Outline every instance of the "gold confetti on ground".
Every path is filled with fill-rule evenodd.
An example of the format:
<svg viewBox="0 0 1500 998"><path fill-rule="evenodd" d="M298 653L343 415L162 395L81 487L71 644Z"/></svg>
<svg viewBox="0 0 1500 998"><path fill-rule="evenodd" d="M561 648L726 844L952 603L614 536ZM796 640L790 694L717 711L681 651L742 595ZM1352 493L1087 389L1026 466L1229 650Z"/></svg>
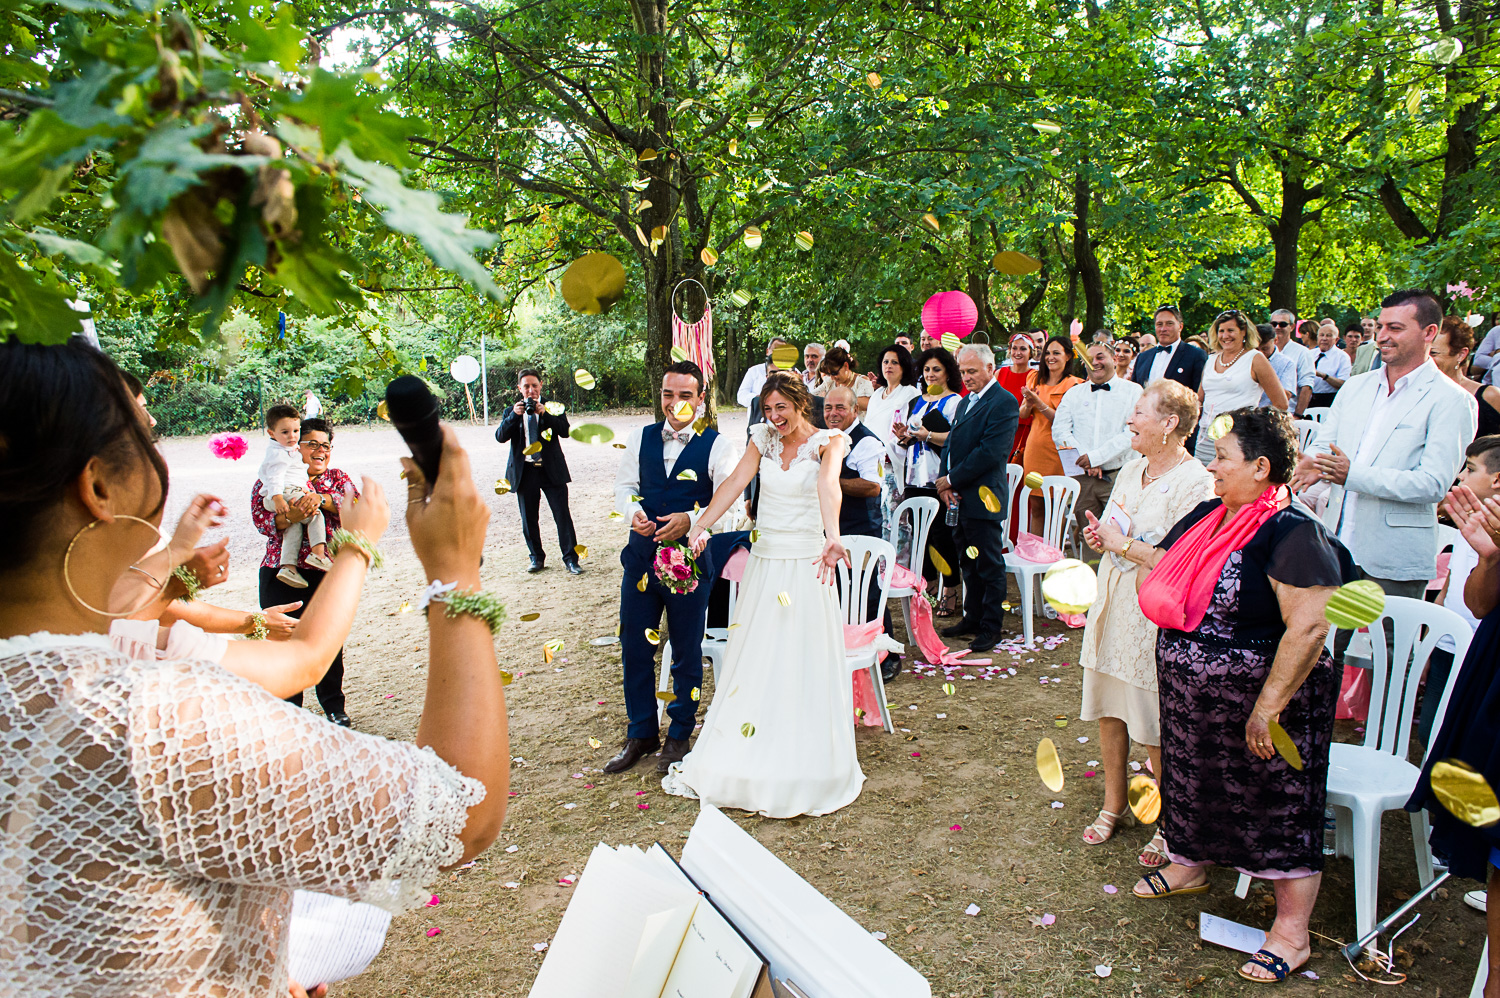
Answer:
<svg viewBox="0 0 1500 998"><path fill-rule="evenodd" d="M602 746L602 742L598 738L590 736L588 742L590 748L597 749Z"/></svg>
<svg viewBox="0 0 1500 998"><path fill-rule="evenodd" d="M521 615L518 619L523 622L528 622L536 620L541 616L540 612L529 612Z"/></svg>

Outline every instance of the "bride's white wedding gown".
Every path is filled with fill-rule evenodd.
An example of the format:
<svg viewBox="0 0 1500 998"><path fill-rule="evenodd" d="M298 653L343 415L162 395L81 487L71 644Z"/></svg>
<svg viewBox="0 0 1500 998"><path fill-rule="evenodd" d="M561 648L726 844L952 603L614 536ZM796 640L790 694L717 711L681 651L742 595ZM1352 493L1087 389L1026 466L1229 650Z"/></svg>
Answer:
<svg viewBox="0 0 1500 998"><path fill-rule="evenodd" d="M787 469L782 468L782 441L771 425L757 423L750 436L761 453L761 484L756 535L742 579L723 667L715 676L715 693L694 748L663 780L664 791L778 818L831 813L855 800L865 780L856 756L851 675L846 663L842 622L836 588L818 581L815 563L825 544L817 495L820 451L837 431L820 430L800 450Z"/></svg>

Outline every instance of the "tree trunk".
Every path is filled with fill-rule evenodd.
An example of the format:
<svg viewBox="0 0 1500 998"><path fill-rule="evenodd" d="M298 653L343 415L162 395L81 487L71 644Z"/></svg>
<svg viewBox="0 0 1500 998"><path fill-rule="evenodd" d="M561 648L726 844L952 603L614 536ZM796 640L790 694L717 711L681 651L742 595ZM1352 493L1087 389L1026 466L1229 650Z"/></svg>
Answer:
<svg viewBox="0 0 1500 998"><path fill-rule="evenodd" d="M1278 218L1267 223L1273 246L1273 270L1268 286L1269 309L1288 309L1297 315L1297 297L1299 270L1299 241L1301 228L1319 214L1306 212L1306 205L1321 193L1308 188L1302 178L1288 168L1282 170L1281 207Z"/></svg>
<svg viewBox="0 0 1500 998"><path fill-rule="evenodd" d="M673 283L666 260L662 260L645 268L646 298L645 302L646 322L646 339L644 363L648 386L652 393L654 410L658 419L665 417L660 405L660 393L656 390L669 363L672 340L670 299ZM663 244L658 251L663 256L670 256L670 244Z"/></svg>
<svg viewBox="0 0 1500 998"><path fill-rule="evenodd" d="M1084 335L1085 341L1098 329L1103 327L1105 302L1102 275L1089 233L1088 219L1092 194L1089 182L1083 173L1075 175L1074 192L1074 256L1079 278L1082 283L1085 301Z"/></svg>

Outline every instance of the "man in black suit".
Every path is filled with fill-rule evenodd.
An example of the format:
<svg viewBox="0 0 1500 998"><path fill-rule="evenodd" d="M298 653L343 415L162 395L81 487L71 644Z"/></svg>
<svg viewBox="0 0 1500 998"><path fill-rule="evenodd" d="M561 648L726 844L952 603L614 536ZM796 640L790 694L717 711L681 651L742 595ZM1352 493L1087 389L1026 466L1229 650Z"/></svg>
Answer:
<svg viewBox="0 0 1500 998"><path fill-rule="evenodd" d="M1180 310L1174 306L1160 306L1154 316L1155 331L1159 346L1141 353L1132 371L1132 380L1143 387L1163 377L1181 383L1195 393L1199 390L1208 355L1201 349L1182 340L1181 336L1184 326ZM1191 454L1196 444L1197 428L1184 444Z"/></svg>
<svg viewBox="0 0 1500 998"><path fill-rule="evenodd" d="M571 574L581 574L576 536L568 504L568 483L572 480L559 442L571 432L566 413L553 414L547 411L542 400L542 375L535 369L523 369L518 376L519 401L503 416L495 435L497 441L511 444L506 477L517 497L530 559L529 573L543 570L545 558L539 527L540 498L544 493L557 527L563 563Z"/></svg>
<svg viewBox="0 0 1500 998"><path fill-rule="evenodd" d="M963 553L960 562L966 591L963 617L958 624L944 630L944 635L974 634L971 648L976 652L990 652L1000 640L1007 583L1003 554L1006 532L1007 462L1019 423L1019 408L1014 396L996 384L994 354L986 344L972 344L961 347L957 357L960 375L969 393L959 404L940 461L940 477L935 484L945 506L958 499L958 523L953 528L955 546ZM988 488L998 509L992 512L981 497L980 487Z"/></svg>

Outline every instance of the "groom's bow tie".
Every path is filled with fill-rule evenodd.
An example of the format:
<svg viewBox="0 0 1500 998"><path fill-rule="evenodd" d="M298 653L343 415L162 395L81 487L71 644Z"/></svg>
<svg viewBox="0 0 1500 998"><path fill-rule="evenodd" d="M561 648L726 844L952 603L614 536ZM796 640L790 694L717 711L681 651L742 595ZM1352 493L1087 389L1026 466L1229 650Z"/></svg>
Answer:
<svg viewBox="0 0 1500 998"><path fill-rule="evenodd" d="M691 440L693 433L691 427L686 427L679 431L673 431L669 425L664 425L662 431L662 437L664 444L675 440L685 445Z"/></svg>
<svg viewBox="0 0 1500 998"><path fill-rule="evenodd" d="M1107 383L1099 384L1095 383L1091 383L1091 391L1093 392L1102 391L1110 391L1112 387Z"/></svg>

